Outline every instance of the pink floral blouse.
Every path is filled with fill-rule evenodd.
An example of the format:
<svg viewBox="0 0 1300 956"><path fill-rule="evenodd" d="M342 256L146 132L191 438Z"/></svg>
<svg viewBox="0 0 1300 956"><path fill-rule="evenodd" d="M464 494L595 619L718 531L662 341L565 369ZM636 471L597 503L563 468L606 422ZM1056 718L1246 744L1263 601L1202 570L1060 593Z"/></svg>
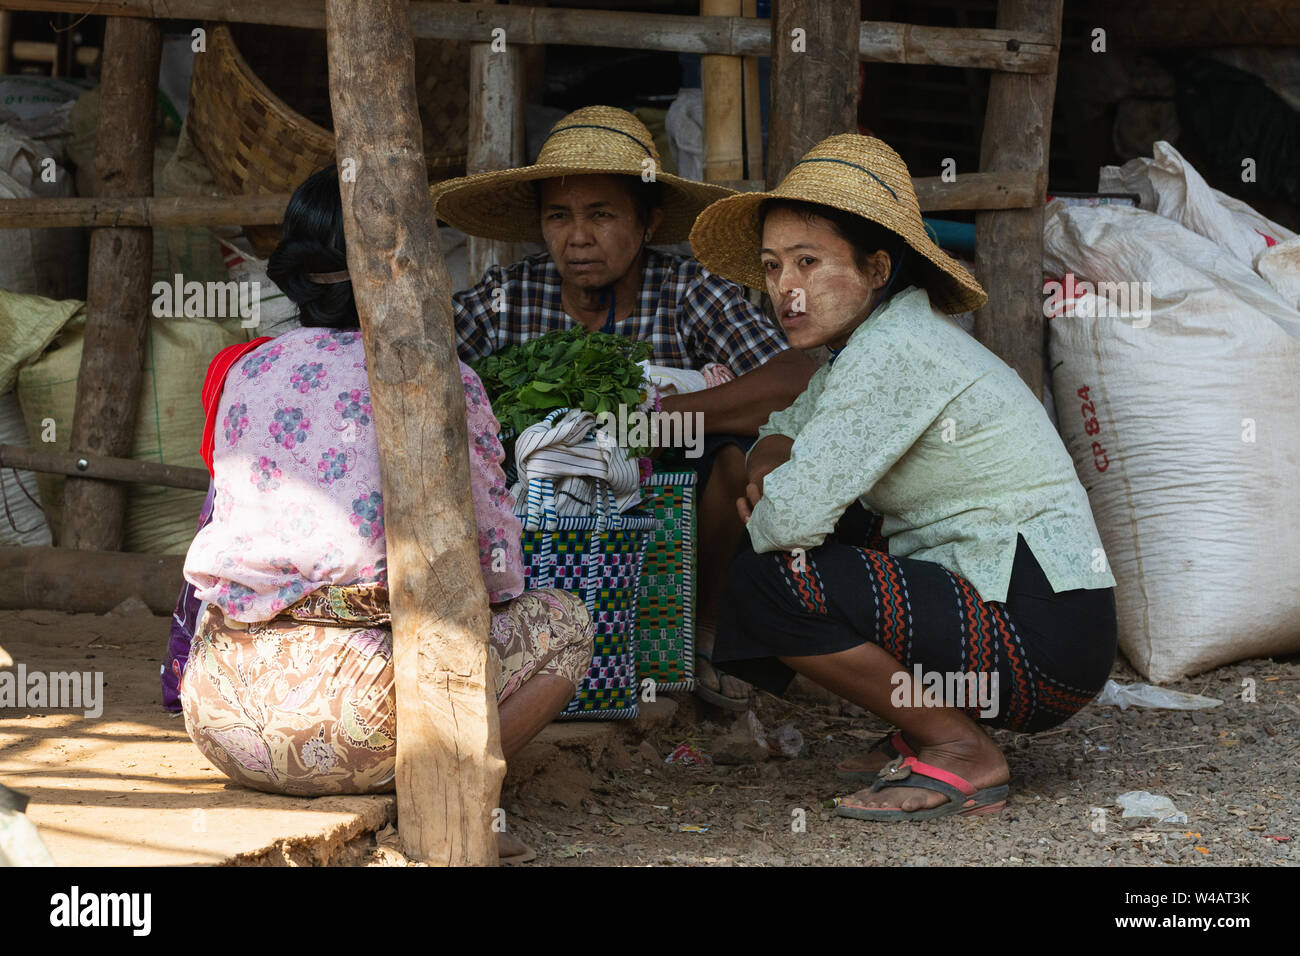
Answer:
<svg viewBox="0 0 1300 956"><path fill-rule="evenodd" d="M199 599L217 605L228 618L248 623L264 621L323 586L387 582L384 516L377 445L360 331L302 328L268 342L237 363L228 374L221 398L214 449L215 501L212 520L194 539L183 570ZM466 403L472 495L478 526L478 544L483 578L491 603L503 602L522 593L524 580L519 525L501 467L505 455L497 437L499 426L477 375L462 362L460 368Z"/></svg>

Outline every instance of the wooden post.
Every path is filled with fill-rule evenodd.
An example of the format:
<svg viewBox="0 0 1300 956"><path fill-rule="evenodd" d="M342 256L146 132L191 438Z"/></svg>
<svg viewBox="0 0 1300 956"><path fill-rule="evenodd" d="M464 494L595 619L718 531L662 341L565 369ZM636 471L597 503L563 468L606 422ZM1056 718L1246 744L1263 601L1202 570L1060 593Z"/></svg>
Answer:
<svg viewBox="0 0 1300 956"><path fill-rule="evenodd" d="M1055 59L1050 72L1037 74L996 73L991 76L981 148L981 172L1019 171L1037 175L1033 208L981 212L976 214L976 274L988 293L988 303L975 314L974 336L1018 372L1036 397L1042 393L1044 330L1042 279L1043 214L1056 74ZM998 0L997 28L1020 29L1052 34L1060 39L1063 0Z"/></svg>
<svg viewBox="0 0 1300 956"><path fill-rule="evenodd" d="M703 138L704 142L703 179L708 182L745 178L744 149L743 59L737 57L708 54L701 57L701 70L703 97ZM701 16L739 15L741 11L741 0L701 0Z"/></svg>
<svg viewBox="0 0 1300 956"><path fill-rule="evenodd" d="M759 57L747 56L742 61L744 118L745 178L751 180L761 180L763 176L763 140L759 74ZM748 18L757 18L757 0L742 0L742 15Z"/></svg>
<svg viewBox="0 0 1300 956"><path fill-rule="evenodd" d="M326 0L331 102L340 168L355 167L355 183L341 177L347 257L360 316L378 437L385 515L398 716L396 781L400 836L409 856L437 863L491 865L498 858L492 823L505 770L488 655L489 608L479 566L476 521L471 502L465 400L457 362L449 285L430 204L415 90L414 56L407 0Z"/></svg>
<svg viewBox="0 0 1300 956"><path fill-rule="evenodd" d="M523 52L519 46L509 43L505 50L493 51L490 43L472 43L470 57L470 111L467 171L471 173L522 166L525 160L525 112L523 78ZM515 260L516 244L474 237L468 239L467 280L471 285L479 281L487 267L495 263L508 264Z"/></svg>
<svg viewBox="0 0 1300 956"><path fill-rule="evenodd" d="M98 228L91 231L84 348L78 376L71 440L71 451L111 457L131 457L150 311L152 232L147 228ZM153 192L153 124L162 39L157 20L109 17L105 28L104 63L95 146L95 193L97 197L150 197ZM66 482L63 544L74 549L120 551L124 538L126 490L122 485L74 477Z"/></svg>
<svg viewBox="0 0 1300 956"><path fill-rule="evenodd" d="M9 70L10 52L10 47L12 40L12 12L8 10L0 10L0 76L7 74Z"/></svg>
<svg viewBox="0 0 1300 956"><path fill-rule="evenodd" d="M766 170L767 187L772 189L789 170L816 143L833 134L856 131L856 87L860 29L857 3L840 0L774 0L771 28L771 89Z"/></svg>

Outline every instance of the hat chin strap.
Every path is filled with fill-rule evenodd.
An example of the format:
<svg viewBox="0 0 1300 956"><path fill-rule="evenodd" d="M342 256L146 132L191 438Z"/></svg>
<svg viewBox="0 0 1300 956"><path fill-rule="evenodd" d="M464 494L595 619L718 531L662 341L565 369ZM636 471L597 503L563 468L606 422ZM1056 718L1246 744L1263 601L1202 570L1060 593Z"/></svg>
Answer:
<svg viewBox="0 0 1300 956"><path fill-rule="evenodd" d="M891 288L900 272L907 252L907 246L905 242L894 264L887 282L882 288L879 295L869 311L863 322L867 321L880 307L886 300ZM827 364L832 365L843 349L837 349L827 346L830 357Z"/></svg>

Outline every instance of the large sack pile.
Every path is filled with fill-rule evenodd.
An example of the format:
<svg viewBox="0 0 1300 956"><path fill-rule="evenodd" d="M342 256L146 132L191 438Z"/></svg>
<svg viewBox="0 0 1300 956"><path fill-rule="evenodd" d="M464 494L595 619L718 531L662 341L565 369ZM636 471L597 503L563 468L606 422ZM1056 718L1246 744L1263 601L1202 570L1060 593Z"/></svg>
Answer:
<svg viewBox="0 0 1300 956"><path fill-rule="evenodd" d="M1300 266L1295 236L1210 187L1163 142L1153 158L1103 172L1101 189L1140 192L1147 208L1049 206L1045 225L1045 272L1095 283L1148 283L1149 313L1130 305L1129 317L1107 317L1105 308L1118 289L1080 295L1050 322L1050 346L1060 430L1089 496L1116 580L1121 649L1138 670L1155 682L1170 682L1232 661L1300 650L1300 500L1295 493L1295 475L1300 472Z"/></svg>
<svg viewBox="0 0 1300 956"><path fill-rule="evenodd" d="M132 458L192 467L204 467L199 452L204 420L199 391L208 365L218 350L246 339L238 319L176 318L151 318ZM49 350L19 371L17 392L31 444L39 444L53 419L55 441L45 447L69 451L77 381L82 355L84 311L80 302L53 303L36 297L0 293L0 328L11 321L27 324L52 310L68 310L65 324ZM129 490L125 550L158 553L185 553L195 530L195 523L204 498L203 492L132 484ZM38 478L41 502L58 538L61 534L63 477L44 474Z"/></svg>

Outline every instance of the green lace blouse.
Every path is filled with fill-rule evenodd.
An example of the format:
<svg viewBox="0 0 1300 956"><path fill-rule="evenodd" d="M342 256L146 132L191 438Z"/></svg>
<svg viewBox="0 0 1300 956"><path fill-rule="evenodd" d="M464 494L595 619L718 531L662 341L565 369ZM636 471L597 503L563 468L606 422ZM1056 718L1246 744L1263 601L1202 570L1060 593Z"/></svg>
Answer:
<svg viewBox="0 0 1300 956"><path fill-rule="evenodd" d="M901 292L854 331L833 364L820 368L790 408L772 414L758 436L783 435L794 439L790 460L765 477L763 499L755 506L747 527L756 552L818 547L854 499L883 517L881 533L888 537L890 555L934 561L969 581L985 601L1005 601L1019 533L1023 535L1055 592L1115 586L1088 501L1070 457L1042 405L1014 371L944 314L932 308L926 290L914 287Z"/></svg>

